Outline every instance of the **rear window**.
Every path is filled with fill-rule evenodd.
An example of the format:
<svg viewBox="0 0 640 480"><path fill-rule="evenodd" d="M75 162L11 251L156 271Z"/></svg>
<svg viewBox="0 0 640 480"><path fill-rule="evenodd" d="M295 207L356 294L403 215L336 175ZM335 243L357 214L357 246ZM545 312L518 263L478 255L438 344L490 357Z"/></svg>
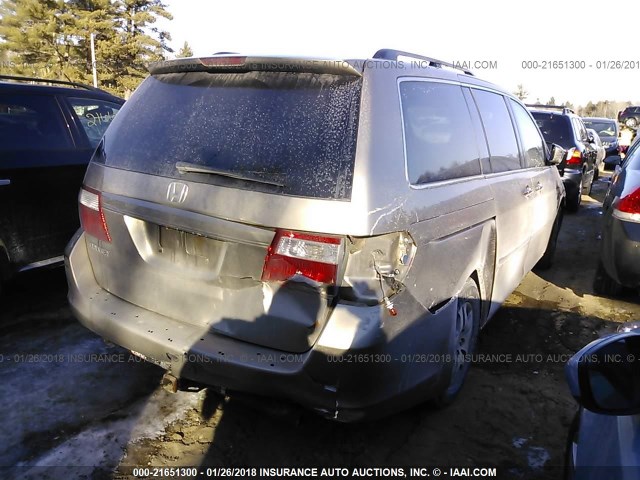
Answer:
<svg viewBox="0 0 640 480"><path fill-rule="evenodd" d="M166 74L148 77L114 119L105 136L104 146L105 162L108 166L139 172L199 182L295 196L345 200L351 198L361 83L360 77L305 73L275 72L255 72L231 74L193 72Z"/></svg>
<svg viewBox="0 0 640 480"><path fill-rule="evenodd" d="M596 131L597 134L601 137L617 137L617 126L616 122L612 121L608 122L609 121L595 120L583 119L583 122L587 128L590 128Z"/></svg>
<svg viewBox="0 0 640 480"><path fill-rule="evenodd" d="M531 112L538 126L544 137L546 142L557 144L565 148L569 148L573 147L575 142L569 118L565 116L545 113Z"/></svg>

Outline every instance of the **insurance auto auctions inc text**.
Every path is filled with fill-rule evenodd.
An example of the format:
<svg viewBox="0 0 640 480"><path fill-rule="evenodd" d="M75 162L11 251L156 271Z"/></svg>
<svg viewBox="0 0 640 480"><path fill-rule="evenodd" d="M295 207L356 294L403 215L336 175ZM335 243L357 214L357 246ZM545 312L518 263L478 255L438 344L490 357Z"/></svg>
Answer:
<svg viewBox="0 0 640 480"><path fill-rule="evenodd" d="M435 478L439 477L472 478L488 478L497 476L497 469L488 467L365 467L326 467L322 468L316 467L263 467L243 469L243 478L266 478L270 477L279 478L285 477L306 478L351 478L355 477L366 478L385 478L389 477L404 478ZM209 476L218 476L217 469L209 468Z"/></svg>

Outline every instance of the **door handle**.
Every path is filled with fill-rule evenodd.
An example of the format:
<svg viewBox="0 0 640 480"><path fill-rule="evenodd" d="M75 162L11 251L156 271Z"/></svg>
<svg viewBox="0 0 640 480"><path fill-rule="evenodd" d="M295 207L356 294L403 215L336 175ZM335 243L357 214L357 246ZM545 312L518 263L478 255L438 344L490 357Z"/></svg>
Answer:
<svg viewBox="0 0 640 480"><path fill-rule="evenodd" d="M529 197L533 192L532 188L528 185L527 186L523 192L523 194L525 197Z"/></svg>
<svg viewBox="0 0 640 480"><path fill-rule="evenodd" d="M535 188L536 191L539 191L543 189L543 184L542 186L541 182L538 182Z"/></svg>
<svg viewBox="0 0 640 480"><path fill-rule="evenodd" d="M0 179L0 186L10 185L11 182L10 179Z"/></svg>

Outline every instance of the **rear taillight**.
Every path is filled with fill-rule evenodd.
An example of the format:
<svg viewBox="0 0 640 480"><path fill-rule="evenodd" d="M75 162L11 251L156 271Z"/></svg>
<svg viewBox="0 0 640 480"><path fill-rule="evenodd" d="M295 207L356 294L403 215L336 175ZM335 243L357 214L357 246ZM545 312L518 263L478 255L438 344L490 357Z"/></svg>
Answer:
<svg viewBox="0 0 640 480"><path fill-rule="evenodd" d="M582 163L582 155L580 151L574 148L572 148L568 150L567 155L567 159L566 164L569 165L581 165Z"/></svg>
<svg viewBox="0 0 640 480"><path fill-rule="evenodd" d="M340 237L328 236L296 232L284 230L278 230L268 250L264 265L262 276L262 281L285 281L297 275L301 275L322 284L336 284L339 264L344 252L344 240Z"/></svg>
<svg viewBox="0 0 640 480"><path fill-rule="evenodd" d="M633 192L626 196L620 199L615 208L617 211L630 214L640 214L640 187Z"/></svg>
<svg viewBox="0 0 640 480"><path fill-rule="evenodd" d="M87 234L107 242L111 242L111 239L103 212L101 194L100 192L85 186L80 189L79 200L79 207L81 224L83 229Z"/></svg>

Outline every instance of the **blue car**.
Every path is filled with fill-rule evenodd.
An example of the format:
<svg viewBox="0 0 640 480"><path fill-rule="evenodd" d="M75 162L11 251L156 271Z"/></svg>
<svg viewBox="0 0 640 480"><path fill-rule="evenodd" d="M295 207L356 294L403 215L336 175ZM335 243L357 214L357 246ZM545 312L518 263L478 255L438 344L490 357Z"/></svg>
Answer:
<svg viewBox="0 0 640 480"><path fill-rule="evenodd" d="M590 343L571 358L566 367L566 377L572 394L581 406L571 428L567 444L565 478L576 480L636 480L640 478L640 329L640 321L624 325L617 333Z"/></svg>

